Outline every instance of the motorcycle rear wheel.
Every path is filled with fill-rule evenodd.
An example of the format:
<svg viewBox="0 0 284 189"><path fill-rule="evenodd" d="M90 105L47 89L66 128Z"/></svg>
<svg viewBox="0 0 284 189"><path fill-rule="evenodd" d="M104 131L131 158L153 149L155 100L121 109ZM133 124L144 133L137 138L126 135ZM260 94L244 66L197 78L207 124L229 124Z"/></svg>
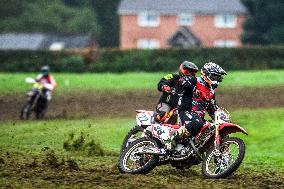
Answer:
<svg viewBox="0 0 284 189"><path fill-rule="evenodd" d="M158 143L153 139L147 137L143 137L136 140L130 144L128 148L123 151L120 157L118 165L118 168L121 173L140 174L146 174L152 170L157 164L159 159L159 155L149 154L139 154L136 152L140 149L138 148L149 147L158 148Z"/></svg>
<svg viewBox="0 0 284 189"><path fill-rule="evenodd" d="M214 147L211 149L209 151L206 155L203 161L202 166L202 172L204 177L209 178L216 179L221 178L225 178L231 175L240 165L241 164L245 154L245 143L239 138L226 138L221 141L220 148L221 155L217 157L214 152ZM236 146L236 150L234 150L234 147L229 147L232 145Z"/></svg>

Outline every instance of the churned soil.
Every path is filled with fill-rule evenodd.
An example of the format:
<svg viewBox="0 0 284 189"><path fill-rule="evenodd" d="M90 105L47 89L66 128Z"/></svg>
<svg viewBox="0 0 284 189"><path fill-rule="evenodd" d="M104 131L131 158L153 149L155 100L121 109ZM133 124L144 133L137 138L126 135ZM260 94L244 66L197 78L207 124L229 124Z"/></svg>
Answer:
<svg viewBox="0 0 284 189"><path fill-rule="evenodd" d="M51 119L58 118L82 118L104 116L104 117L133 116L135 115L135 110L140 109L153 110L158 100L161 93L154 90L130 90L128 91L85 91L67 92L63 94L54 93L53 98L49 105L46 117ZM217 91L216 97L218 104L229 110L251 108L259 108L284 107L284 86L279 86L277 87L253 88L235 88ZM19 118L20 111L26 100L25 94L16 94L12 95L0 95L0 120L17 119Z"/></svg>
<svg viewBox="0 0 284 189"><path fill-rule="evenodd" d="M63 164L53 163L52 162L46 163L46 160L38 158L20 159L8 155L6 156L2 154L0 161L0 188L203 188L208 188L212 189L223 188L253 188L257 189L264 188L279 189L284 188L284 172L272 170L253 170L241 166L233 175L225 179L205 179L202 175L200 165L195 166L187 170L178 170L170 166L157 167L147 175L139 175L121 174L116 167L116 161L117 157L109 157L101 158L97 165L86 166L77 165L76 161L72 161ZM94 156L94 160L98 159Z"/></svg>

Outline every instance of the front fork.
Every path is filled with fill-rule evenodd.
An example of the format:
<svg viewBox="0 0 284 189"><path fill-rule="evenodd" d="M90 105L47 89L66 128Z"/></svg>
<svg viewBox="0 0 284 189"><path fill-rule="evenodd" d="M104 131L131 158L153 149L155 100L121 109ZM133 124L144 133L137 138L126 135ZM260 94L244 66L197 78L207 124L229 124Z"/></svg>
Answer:
<svg viewBox="0 0 284 189"><path fill-rule="evenodd" d="M220 145L221 137L219 132L219 128L220 124L216 124L215 127L215 133L214 148L214 152L215 156L219 156L221 155L220 150Z"/></svg>

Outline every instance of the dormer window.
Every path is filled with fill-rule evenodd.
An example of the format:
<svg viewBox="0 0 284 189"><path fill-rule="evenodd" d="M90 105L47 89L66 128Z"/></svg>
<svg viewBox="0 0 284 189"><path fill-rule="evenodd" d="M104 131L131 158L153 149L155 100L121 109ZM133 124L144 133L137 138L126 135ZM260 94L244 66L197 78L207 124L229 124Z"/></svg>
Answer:
<svg viewBox="0 0 284 189"><path fill-rule="evenodd" d="M160 22L160 19L158 14L151 12L143 12L138 15L138 25L142 27L155 27L159 26Z"/></svg>
<svg viewBox="0 0 284 189"><path fill-rule="evenodd" d="M193 21L193 15L191 14L187 14L183 13L178 15L178 19L177 21L179 26L188 26L192 25Z"/></svg>
<svg viewBox="0 0 284 189"><path fill-rule="evenodd" d="M215 26L218 28L235 28L236 26L237 21L237 17L234 15L216 15L215 18Z"/></svg>

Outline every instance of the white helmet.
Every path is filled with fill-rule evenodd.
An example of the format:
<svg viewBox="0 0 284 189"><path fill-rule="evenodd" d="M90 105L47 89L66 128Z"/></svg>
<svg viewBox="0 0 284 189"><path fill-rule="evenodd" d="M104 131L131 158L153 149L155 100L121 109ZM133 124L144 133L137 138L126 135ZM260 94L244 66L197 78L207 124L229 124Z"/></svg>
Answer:
<svg viewBox="0 0 284 189"><path fill-rule="evenodd" d="M206 63L201 69L201 76L211 87L211 85L216 86L220 83L218 82L222 82L223 76L223 75L227 75L226 71L223 68L216 64L212 62L208 62L210 63Z"/></svg>

